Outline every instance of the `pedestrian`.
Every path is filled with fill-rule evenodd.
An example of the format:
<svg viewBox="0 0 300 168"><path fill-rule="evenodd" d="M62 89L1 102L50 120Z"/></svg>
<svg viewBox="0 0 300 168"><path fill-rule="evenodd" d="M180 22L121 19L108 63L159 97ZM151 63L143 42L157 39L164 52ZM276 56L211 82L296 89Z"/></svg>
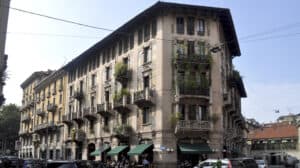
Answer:
<svg viewBox="0 0 300 168"><path fill-rule="evenodd" d="M145 168L149 168L149 165L150 163L146 158L145 156L142 162L142 163Z"/></svg>

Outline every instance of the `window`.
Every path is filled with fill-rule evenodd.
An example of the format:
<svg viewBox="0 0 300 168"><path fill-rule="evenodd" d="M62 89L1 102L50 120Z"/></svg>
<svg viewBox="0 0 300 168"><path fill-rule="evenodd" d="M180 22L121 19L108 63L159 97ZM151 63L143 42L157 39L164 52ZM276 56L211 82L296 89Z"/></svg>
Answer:
<svg viewBox="0 0 300 168"><path fill-rule="evenodd" d="M177 40L177 54L179 57L183 57L185 53L184 41L180 40Z"/></svg>
<svg viewBox="0 0 300 168"><path fill-rule="evenodd" d="M105 91L105 102L109 102L109 95L110 95L109 91Z"/></svg>
<svg viewBox="0 0 300 168"><path fill-rule="evenodd" d="M194 41L188 41L188 49L187 47L188 51L187 50L188 54L187 52L188 56L193 56L195 52L195 50Z"/></svg>
<svg viewBox="0 0 300 168"><path fill-rule="evenodd" d="M190 35L194 35L194 31L195 25L194 26L195 18L193 17L188 17L187 28L187 33Z"/></svg>
<svg viewBox="0 0 300 168"><path fill-rule="evenodd" d="M196 120L197 118L197 106L195 105L189 105L189 109L188 116L189 120Z"/></svg>
<svg viewBox="0 0 300 168"><path fill-rule="evenodd" d="M130 49L133 49L134 47L134 34L131 34L129 38L130 43L129 41L130 45Z"/></svg>
<svg viewBox="0 0 300 168"><path fill-rule="evenodd" d="M199 24L198 35L202 35L202 37L205 33L205 23L204 19L199 19Z"/></svg>
<svg viewBox="0 0 300 168"><path fill-rule="evenodd" d="M151 29L152 33L151 31L152 37L153 38L156 36L157 32L157 23L156 19L152 21L151 25Z"/></svg>
<svg viewBox="0 0 300 168"><path fill-rule="evenodd" d="M100 65L100 55L97 55L96 58L97 58L96 61L97 67L101 66Z"/></svg>
<svg viewBox="0 0 300 168"><path fill-rule="evenodd" d="M182 120L185 120L185 105L184 104L180 104L179 106L180 118L178 119Z"/></svg>
<svg viewBox="0 0 300 168"><path fill-rule="evenodd" d="M59 99L59 104L62 104L62 94L60 94Z"/></svg>
<svg viewBox="0 0 300 168"><path fill-rule="evenodd" d="M51 103L56 104L56 100L54 96L53 101L53 102Z"/></svg>
<svg viewBox="0 0 300 168"><path fill-rule="evenodd" d="M58 121L61 121L61 110L60 108L58 115Z"/></svg>
<svg viewBox="0 0 300 168"><path fill-rule="evenodd" d="M110 80L111 70L112 69L108 66L107 68L106 66L106 73L105 71L106 76L106 79L107 81Z"/></svg>
<svg viewBox="0 0 300 168"><path fill-rule="evenodd" d="M80 84L80 93L84 92L83 91L83 81L81 79Z"/></svg>
<svg viewBox="0 0 300 168"><path fill-rule="evenodd" d="M143 79L144 86L144 90L145 89L150 87L150 81L149 76L145 76Z"/></svg>
<svg viewBox="0 0 300 168"><path fill-rule="evenodd" d="M121 123L123 124L127 124L127 114L123 113L122 115L121 113Z"/></svg>
<svg viewBox="0 0 300 168"><path fill-rule="evenodd" d="M150 107L147 107L143 108L143 124L149 124L150 122Z"/></svg>
<svg viewBox="0 0 300 168"><path fill-rule="evenodd" d="M138 44L141 44L143 40L143 30L141 27L138 31Z"/></svg>
<svg viewBox="0 0 300 168"><path fill-rule="evenodd" d="M150 24L148 23L144 25L144 40L145 42L149 40L150 38Z"/></svg>
<svg viewBox="0 0 300 168"><path fill-rule="evenodd" d="M104 126L108 126L109 124L109 119L106 115L106 117L104 117Z"/></svg>
<svg viewBox="0 0 300 168"><path fill-rule="evenodd" d="M112 58L114 59L116 56L116 46L115 44L112 48Z"/></svg>
<svg viewBox="0 0 300 168"><path fill-rule="evenodd" d="M96 74L92 74L91 82L91 86L94 87L96 84Z"/></svg>
<svg viewBox="0 0 300 168"><path fill-rule="evenodd" d="M105 59L105 52L103 52L102 55L102 64L105 64L106 60Z"/></svg>
<svg viewBox="0 0 300 168"><path fill-rule="evenodd" d="M199 54L200 56L204 56L205 54L205 43L203 42L199 42Z"/></svg>
<svg viewBox="0 0 300 168"><path fill-rule="evenodd" d="M59 142L60 140L60 132L56 133L56 141Z"/></svg>
<svg viewBox="0 0 300 168"><path fill-rule="evenodd" d="M53 92L56 93L56 82L55 80L53 88Z"/></svg>
<svg viewBox="0 0 300 168"><path fill-rule="evenodd" d="M121 55L122 53L122 40L119 41L118 50L118 54Z"/></svg>
<svg viewBox="0 0 300 168"><path fill-rule="evenodd" d="M90 121L89 122L89 127L90 133L94 133L94 121L92 120Z"/></svg>
<svg viewBox="0 0 300 168"><path fill-rule="evenodd" d="M143 57L144 63L146 63L150 62L151 57L150 52L150 47L145 47L144 50L144 59Z"/></svg>
<svg viewBox="0 0 300 168"><path fill-rule="evenodd" d="M207 107L205 106L199 106L199 110L200 120L205 121L209 120L208 119L208 114Z"/></svg>
<svg viewBox="0 0 300 168"><path fill-rule="evenodd" d="M91 98L91 107L93 108L95 104L95 97L93 95Z"/></svg>
<svg viewBox="0 0 300 168"><path fill-rule="evenodd" d="M129 41L128 37L125 37L123 43L124 43L123 47L124 45L124 52L125 54L128 50L128 41Z"/></svg>
<svg viewBox="0 0 300 168"><path fill-rule="evenodd" d="M129 59L127 58L129 57L125 57L124 59L123 57L123 63L128 66Z"/></svg>
<svg viewBox="0 0 300 168"><path fill-rule="evenodd" d="M176 23L177 33L180 34L184 34L184 18L182 17L177 17L176 19Z"/></svg>

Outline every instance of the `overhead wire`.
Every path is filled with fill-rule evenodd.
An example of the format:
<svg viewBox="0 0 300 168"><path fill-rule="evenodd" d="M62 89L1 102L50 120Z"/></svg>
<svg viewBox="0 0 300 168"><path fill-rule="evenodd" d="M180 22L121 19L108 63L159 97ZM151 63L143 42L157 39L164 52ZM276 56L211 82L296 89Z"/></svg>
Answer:
<svg viewBox="0 0 300 168"><path fill-rule="evenodd" d="M113 29L102 27L90 25L70 20L57 17L50 16L45 14L41 14L39 13L26 10L9 6L6 6L2 4L0 4L1 7L9 8L10 9L25 13L42 17L58 21L85 27L104 31L114 32L115 30ZM249 38L250 38L267 35L268 34L274 34L272 33L292 28L296 26L300 26L300 22L296 22L296 23L289 24L274 28L273 29L257 33L252 34L239 38L239 40L249 40ZM67 37L80 38L99 38L97 37L85 36L73 35L53 34L53 36ZM19 34L37 35L48 36L52 36L52 34L42 33L29 33L24 32ZM220 46L234 42L236 40L228 40L230 41L225 41L218 44L211 45L214 47ZM163 40L173 42L175 41L173 39L155 38L158 40ZM118 32L119 34L126 35L130 35L129 33L125 32ZM284 35L279 35L283 37L286 35ZM267 37L267 39L269 38L271 37ZM291 36L289 35L287 35L287 36ZM14 32L9 32L12 33Z"/></svg>

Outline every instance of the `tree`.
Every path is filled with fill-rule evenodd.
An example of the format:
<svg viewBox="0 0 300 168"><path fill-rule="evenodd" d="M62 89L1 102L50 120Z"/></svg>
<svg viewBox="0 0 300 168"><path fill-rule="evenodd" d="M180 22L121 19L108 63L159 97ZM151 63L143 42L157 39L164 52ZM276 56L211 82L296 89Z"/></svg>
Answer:
<svg viewBox="0 0 300 168"><path fill-rule="evenodd" d="M2 142L0 147L2 151L2 152L6 152L8 150L13 151L14 149L14 144L18 137L19 126L20 120L20 115L19 108L17 105L13 104L8 104L10 105L5 105L1 107L0 112L0 141Z"/></svg>

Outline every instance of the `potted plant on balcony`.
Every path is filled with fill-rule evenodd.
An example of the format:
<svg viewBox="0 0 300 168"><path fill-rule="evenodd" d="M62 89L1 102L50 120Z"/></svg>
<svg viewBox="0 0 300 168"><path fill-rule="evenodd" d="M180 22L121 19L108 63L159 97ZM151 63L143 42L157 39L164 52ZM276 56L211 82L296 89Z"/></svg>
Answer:
<svg viewBox="0 0 300 168"><path fill-rule="evenodd" d="M129 93L128 89L121 89L120 91L115 93L113 96L113 100L116 101L120 100L124 97L122 96L130 96L130 91Z"/></svg>
<svg viewBox="0 0 300 168"><path fill-rule="evenodd" d="M128 65L122 62L117 62L119 63L116 63L115 67L115 71L114 75L117 81L124 82L124 80L128 78Z"/></svg>
<svg viewBox="0 0 300 168"><path fill-rule="evenodd" d="M133 130L131 126L127 124L123 125L118 125L113 128L113 131L116 136L128 136L132 131Z"/></svg>

